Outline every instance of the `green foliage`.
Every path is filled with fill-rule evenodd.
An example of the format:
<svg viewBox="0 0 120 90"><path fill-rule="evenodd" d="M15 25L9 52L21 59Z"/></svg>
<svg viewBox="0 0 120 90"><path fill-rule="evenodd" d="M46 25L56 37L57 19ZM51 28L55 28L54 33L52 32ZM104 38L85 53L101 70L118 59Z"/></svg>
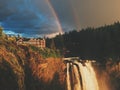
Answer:
<svg viewBox="0 0 120 90"><path fill-rule="evenodd" d="M40 55L44 58L48 58L50 57L59 58L61 56L59 50L55 50L47 48L41 49L43 48L40 48L30 45L30 47L32 50L37 52L41 54Z"/></svg>
<svg viewBox="0 0 120 90"><path fill-rule="evenodd" d="M88 59L92 59L110 57L119 57L120 55L120 24L119 22L115 22L115 23L111 25L107 25L97 28L89 28L83 29L78 32L76 31L78 30L74 30L64 34L62 35L63 36L59 35L54 38L55 42L54 40L57 49L65 48L65 49L70 51L69 54L71 56L78 56ZM48 48L50 45L50 40L52 39L47 39L48 42L49 40L49 43L47 43ZM62 40L63 42L60 41L60 39L64 39ZM63 43L64 43L64 46L60 44Z"/></svg>
<svg viewBox="0 0 120 90"><path fill-rule="evenodd" d="M3 29L4 28L0 27L0 37L2 37Z"/></svg>
<svg viewBox="0 0 120 90"><path fill-rule="evenodd" d="M53 38L51 44L50 48L54 50L56 49L56 48Z"/></svg>
<svg viewBox="0 0 120 90"><path fill-rule="evenodd" d="M15 47L10 46L6 48L11 52L16 53L16 51L17 51Z"/></svg>

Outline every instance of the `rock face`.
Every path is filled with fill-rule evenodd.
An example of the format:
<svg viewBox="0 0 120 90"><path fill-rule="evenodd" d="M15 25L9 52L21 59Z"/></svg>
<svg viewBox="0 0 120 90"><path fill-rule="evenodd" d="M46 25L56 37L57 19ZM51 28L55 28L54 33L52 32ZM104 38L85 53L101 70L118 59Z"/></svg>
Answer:
<svg viewBox="0 0 120 90"><path fill-rule="evenodd" d="M0 42L0 90L65 90L65 85L66 87L65 81L66 79L65 72L64 72L66 67L62 61L63 60L55 58L51 58L43 59L40 54L34 51L28 46L18 46L16 43L1 39Z"/></svg>
<svg viewBox="0 0 120 90"><path fill-rule="evenodd" d="M65 80L66 76L64 71L66 67L65 66L63 62L59 59L51 58L49 58L45 60L41 63L37 64L32 64L36 62L32 62L31 60L30 68L32 69L32 73L34 77L38 80L39 80L39 84L40 83L38 87L39 88L41 89L39 90L65 90L65 82L66 84Z"/></svg>

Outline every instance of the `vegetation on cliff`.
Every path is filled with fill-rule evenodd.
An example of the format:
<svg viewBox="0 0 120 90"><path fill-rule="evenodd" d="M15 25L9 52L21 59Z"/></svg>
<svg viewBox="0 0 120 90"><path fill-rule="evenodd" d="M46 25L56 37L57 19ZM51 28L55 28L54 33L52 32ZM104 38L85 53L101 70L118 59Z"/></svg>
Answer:
<svg viewBox="0 0 120 90"><path fill-rule="evenodd" d="M43 50L39 48L37 48L33 46L25 45L27 46L21 45L17 46L16 42L12 41L9 40L4 38L0 38L0 86L0 90L64 90L65 86L65 76L64 72L65 66L63 62L62 62L60 58L58 59L60 56L58 51L56 51L48 49ZM55 89L58 88L59 86L59 89Z"/></svg>

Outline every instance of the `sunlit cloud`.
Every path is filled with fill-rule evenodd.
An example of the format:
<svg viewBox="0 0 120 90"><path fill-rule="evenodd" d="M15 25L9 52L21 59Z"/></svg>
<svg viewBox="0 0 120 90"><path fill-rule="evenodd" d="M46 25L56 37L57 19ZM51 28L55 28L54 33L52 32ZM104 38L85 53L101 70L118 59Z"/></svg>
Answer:
<svg viewBox="0 0 120 90"><path fill-rule="evenodd" d="M10 30L5 31L5 30L2 32L8 35L13 35L17 36L19 34L21 37L22 35L23 34L12 32L14 31Z"/></svg>
<svg viewBox="0 0 120 90"><path fill-rule="evenodd" d="M64 34L65 33L55 32L57 33L46 34L45 37L51 38L55 37L55 36L60 34Z"/></svg>
<svg viewBox="0 0 120 90"><path fill-rule="evenodd" d="M48 0L10 0L1 0L0 5L0 22L2 22L2 26L5 28L9 28L4 31L11 31L15 33L13 34L17 34L19 33L25 36L35 37L48 35L53 33L54 34L61 31L66 32L67 30L67 32L73 29L80 29L88 27L97 27L106 24L110 24L116 21L120 21L120 13L119 11L120 7L119 2L120 4L120 0Z"/></svg>

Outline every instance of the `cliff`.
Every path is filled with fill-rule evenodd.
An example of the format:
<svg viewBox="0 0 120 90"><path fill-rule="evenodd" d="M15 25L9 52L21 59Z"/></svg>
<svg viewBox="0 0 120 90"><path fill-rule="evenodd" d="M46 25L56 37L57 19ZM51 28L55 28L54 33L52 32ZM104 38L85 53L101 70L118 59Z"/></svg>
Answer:
<svg viewBox="0 0 120 90"><path fill-rule="evenodd" d="M0 90L64 90L65 88L65 72L64 72L66 67L65 66L61 59L56 57L57 58L53 57L55 58L49 56L49 58L47 55L47 58L43 58L43 53L38 50L36 51L30 46L25 46L19 45L19 46L14 42L9 41L5 39L0 39Z"/></svg>

